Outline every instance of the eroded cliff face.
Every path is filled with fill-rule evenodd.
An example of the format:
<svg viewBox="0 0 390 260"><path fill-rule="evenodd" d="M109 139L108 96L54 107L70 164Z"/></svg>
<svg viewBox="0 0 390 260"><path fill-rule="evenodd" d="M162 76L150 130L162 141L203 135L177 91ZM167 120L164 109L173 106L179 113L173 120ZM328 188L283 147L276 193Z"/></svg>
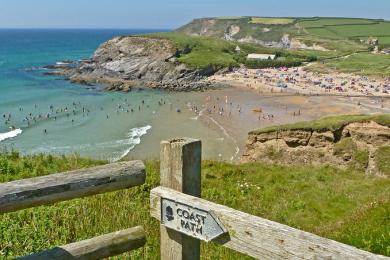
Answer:
<svg viewBox="0 0 390 260"><path fill-rule="evenodd" d="M127 91L135 86L139 86L175 90L199 90L209 87L209 83L203 79L205 75L212 72L205 70L190 70L176 59L177 50L171 41L165 39L133 36L127 36L125 37L116 37L102 44L95 52L91 59L82 61L78 63L73 67L60 68L55 73L66 76L70 80L75 83L88 84L100 83L106 85L108 90L118 90Z"/></svg>
<svg viewBox="0 0 390 260"><path fill-rule="evenodd" d="M351 123L342 128L335 131L321 131L323 132L304 130L286 130L263 133L250 133L248 139L246 147L246 152L243 156L243 162L263 162L272 164L291 165L331 165L342 168L352 167L365 170L367 174L386 176L390 176L390 173L384 171L378 167L377 156L377 150L390 146L390 128L371 121L366 123Z"/></svg>
<svg viewBox="0 0 390 260"><path fill-rule="evenodd" d="M243 43L255 44L275 48L298 49L318 50L323 51L327 50L327 49L317 44L310 46L298 40L297 37L302 35L302 28L293 23L289 24L270 24L252 23L250 17L244 17L240 19L236 18L229 19L207 18L196 19L189 23L177 29L177 31L193 36L199 36L214 37L231 41L235 41Z"/></svg>

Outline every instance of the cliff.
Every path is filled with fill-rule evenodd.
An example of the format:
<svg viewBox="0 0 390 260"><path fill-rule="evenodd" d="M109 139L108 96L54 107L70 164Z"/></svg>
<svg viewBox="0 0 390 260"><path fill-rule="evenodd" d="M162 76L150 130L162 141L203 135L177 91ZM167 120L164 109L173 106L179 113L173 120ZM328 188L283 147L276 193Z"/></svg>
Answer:
<svg viewBox="0 0 390 260"><path fill-rule="evenodd" d="M189 35L198 36L216 37L230 41L235 41L243 43L249 43L278 48L290 48L290 38L298 34L299 30L294 24L295 19L279 19L265 18L243 17L222 17L220 18L206 18L196 19L176 30L179 32L185 33ZM259 21L259 19L263 19L265 21Z"/></svg>
<svg viewBox="0 0 390 260"><path fill-rule="evenodd" d="M259 162L274 163L284 165L322 165L327 164L342 168L350 167L361 170L365 170L367 174L372 174L386 176L390 177L390 165L388 161L390 157L390 115L381 115L379 116L356 116L330 117L311 122L269 128L250 132L246 148L246 152L243 157L243 162Z"/></svg>
<svg viewBox="0 0 390 260"><path fill-rule="evenodd" d="M48 74L63 75L71 81L75 83L86 84L103 84L110 90L128 91L135 86L141 86L173 90L179 91L184 90L199 90L209 87L209 83L202 79L210 73L210 70L190 69L184 64L178 61L178 51L173 42L167 39L149 37L127 36L125 37L116 37L104 43L96 50L91 59L81 61L71 66L50 66L56 70Z"/></svg>
<svg viewBox="0 0 390 260"><path fill-rule="evenodd" d="M177 29L177 31L190 35L214 37L240 43L248 43L277 48L292 49L303 49L320 51L335 50L351 53L355 51L367 51L368 45L358 43L363 42L370 36L381 37L379 27L390 28L390 23L384 20L372 19L350 18L312 17L265 17L239 16L237 17L215 17L196 19L185 25ZM355 28L360 26L364 24L365 31L359 31ZM389 47L386 42L379 42L381 47Z"/></svg>

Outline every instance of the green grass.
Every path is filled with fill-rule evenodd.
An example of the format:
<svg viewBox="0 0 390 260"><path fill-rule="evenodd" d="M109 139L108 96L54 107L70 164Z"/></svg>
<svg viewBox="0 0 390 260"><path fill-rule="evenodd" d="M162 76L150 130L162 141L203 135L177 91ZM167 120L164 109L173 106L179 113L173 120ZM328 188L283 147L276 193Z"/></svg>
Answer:
<svg viewBox="0 0 390 260"><path fill-rule="evenodd" d="M362 19L356 18L318 18L306 19L304 18L298 23L302 26L306 28L316 28L325 26L344 25L363 25L367 24L372 25L370 24L375 24L375 20Z"/></svg>
<svg viewBox="0 0 390 260"><path fill-rule="evenodd" d="M212 37L190 36L183 33L175 32L171 32L169 33L159 33L147 35L149 37L157 37L171 40L178 50L178 60L193 69L205 69L211 67L217 69L229 67L236 67L241 63L245 63L247 54L252 53L258 53L273 54L277 53L282 57L290 58L287 60L295 59L302 61L312 58L311 53L310 54L302 52L300 53L291 52L257 45L236 43ZM236 53L235 49L237 45L241 48L241 53Z"/></svg>
<svg viewBox="0 0 390 260"><path fill-rule="evenodd" d="M232 37L235 39L240 39L248 37L267 42L277 42L281 41L282 37L287 34L291 37L301 39L308 39L330 50L346 54L363 51L368 52L368 45L359 41L365 40L369 37L375 37L379 39L379 44L382 49L390 46L390 22L385 20L377 19L347 18L313 18L269 17L219 17L211 18L197 19L192 22L181 27L177 31L185 33L189 35L194 34L201 34L207 36L219 38L223 38L227 29L234 26L239 28L239 32Z"/></svg>
<svg viewBox="0 0 390 260"><path fill-rule="evenodd" d="M338 18L318 18L316 19L308 19L299 21L298 25L304 28L310 35L320 37L320 38L336 40L345 39L365 40L369 37L375 37L379 39L379 45L382 47L390 46L389 38L390 36L390 22L381 20L354 19Z"/></svg>
<svg viewBox="0 0 390 260"><path fill-rule="evenodd" d="M260 164L233 165L221 162L205 161L202 166L202 197L209 200L255 215L279 222L373 252L390 256L390 228L389 223L390 195L390 180L364 176L363 173L351 170L345 171L329 167L289 167L267 166ZM147 179L145 184L139 187L60 203L50 206L44 206L12 213L0 215L0 258L11 258L33 252L138 225L143 225L147 234L147 243L145 247L123 256L123 258L144 259L158 259L159 251L159 223L150 217L149 208L149 191L159 185L159 162L146 162ZM212 243L202 243L201 247L203 259L245 259L247 257ZM103 162L86 160L87 164L76 162L69 157L65 163L63 158L52 157L50 165L43 169L45 175L60 170L73 169L76 165L80 167L98 165ZM2 180L11 180L27 177L27 168L17 167L10 177ZM2 154L3 160L9 159L12 164L22 163L26 159L14 155ZM48 156L39 155L27 158L35 165L48 160Z"/></svg>
<svg viewBox="0 0 390 260"><path fill-rule="evenodd" d="M386 36L390 34L390 23L388 22L381 22L376 24L358 25L338 25L326 27L330 30L343 37L354 37L375 36Z"/></svg>
<svg viewBox="0 0 390 260"><path fill-rule="evenodd" d="M316 36L322 38L331 39L335 40L342 39L342 37L341 37L335 33L331 31L326 28L307 28L306 31L311 35Z"/></svg>
<svg viewBox="0 0 390 260"><path fill-rule="evenodd" d="M381 36L377 37L379 41L379 44L384 47L386 47L390 46L390 35L386 36Z"/></svg>
<svg viewBox="0 0 390 260"><path fill-rule="evenodd" d="M352 156L353 160L352 163L353 163L352 167L363 170L368 168L367 167L369 162L369 152L366 150L359 150L357 149L352 152Z"/></svg>
<svg viewBox="0 0 390 260"><path fill-rule="evenodd" d="M320 119L312 121L306 121L300 122L293 124L274 126L252 131L250 134L255 134L268 133L276 131L291 130L299 130L322 131L335 131L340 129L346 125L355 122L366 122L373 121L379 124L390 127L390 114L382 114L380 115L348 115L336 116L324 117Z"/></svg>
<svg viewBox="0 0 390 260"><path fill-rule="evenodd" d="M294 22L294 19L288 18L281 18L263 17L252 17L250 21L250 23L257 24L276 25L282 25L289 24Z"/></svg>
<svg viewBox="0 0 390 260"><path fill-rule="evenodd" d="M390 176L390 146L385 146L378 148L378 150L376 152L376 164L380 172L385 175Z"/></svg>
<svg viewBox="0 0 390 260"><path fill-rule="evenodd" d="M252 51L258 53L279 53L282 57L289 58L289 63L284 65L300 64L304 62L321 61L326 60L325 64L319 62L307 69L321 73L330 73L335 71L373 77L384 77L390 75L390 57L386 55L374 55L369 52L369 46L359 40L365 40L369 37L378 37L380 48L390 47L390 22L382 20L343 18L289 18L241 17L231 18L227 17L222 19L212 18L198 19L178 29L176 33L164 34L164 36L173 40L181 46L185 43L189 46L193 46L191 53L182 55L179 60L192 68L205 68L211 65L216 68L237 66L241 64L245 64L243 55L237 55L234 51L234 45L242 45L237 43L222 40L228 28L240 28L232 39L242 39L248 37L265 42L280 42L283 36L287 34L308 46L319 45L328 51L300 50L290 50L261 47L255 44L247 44ZM204 34L210 38L199 37L197 38L189 36L186 40L183 34ZM267 67L275 64L263 64L256 67ZM251 53L244 49L243 54ZM349 54L357 54L345 58Z"/></svg>
<svg viewBox="0 0 390 260"><path fill-rule="evenodd" d="M237 20L242 18L244 17L238 16L220 16L222 17L218 17L215 19L222 20Z"/></svg>
<svg viewBox="0 0 390 260"><path fill-rule="evenodd" d="M23 178L36 177L55 172L62 172L67 170L71 170L90 167L96 165L102 165L104 162L83 158L77 155L56 157L51 155L42 155L44 154L33 156L21 156L18 152L10 151L0 152L0 182L7 182Z"/></svg>
<svg viewBox="0 0 390 260"><path fill-rule="evenodd" d="M358 75L380 78L387 77L390 73L390 56L388 55L375 54L363 53L352 55L347 58L342 58L326 60L325 63L318 63L314 65L307 68L310 72L311 71L322 73L329 73L335 70L339 72L346 73L352 73Z"/></svg>
<svg viewBox="0 0 390 260"><path fill-rule="evenodd" d="M363 171L367 168L369 161L369 154L367 150L364 150L358 149L358 147L350 137L345 137L347 138L343 138L338 142L334 145L334 149L333 151L334 155L342 156L346 154L350 155L351 159L349 163L349 167L354 169Z"/></svg>
<svg viewBox="0 0 390 260"><path fill-rule="evenodd" d="M158 33L150 35L152 37L159 37L171 40L179 51L179 60L191 68L202 69L212 66L219 68L235 66L238 64L234 59L236 45L227 41L215 38L207 37L200 37L190 36L180 33Z"/></svg>
<svg viewBox="0 0 390 260"><path fill-rule="evenodd" d="M352 138L344 138L338 142L334 147L334 154L337 155L342 155L347 152L350 153L351 153L357 149L357 147L355 143L353 142Z"/></svg>

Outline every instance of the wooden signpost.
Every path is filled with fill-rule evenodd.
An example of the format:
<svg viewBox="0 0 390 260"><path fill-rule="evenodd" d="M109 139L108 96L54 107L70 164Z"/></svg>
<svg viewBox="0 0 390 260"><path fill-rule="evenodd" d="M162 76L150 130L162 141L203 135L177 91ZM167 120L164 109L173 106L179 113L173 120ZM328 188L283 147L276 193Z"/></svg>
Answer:
<svg viewBox="0 0 390 260"><path fill-rule="evenodd" d="M160 174L161 178L160 182L161 186L166 187L196 197L200 197L201 193L201 144L200 140L196 140L184 138L182 139L176 139L169 141L165 141L161 142L160 161ZM195 260L200 259L200 241L196 239L169 228L162 224L160 224L161 260L182 259Z"/></svg>
<svg viewBox="0 0 390 260"><path fill-rule="evenodd" d="M200 140L184 139L177 139L161 143L161 186L152 190L150 196L150 205L151 215L161 222L160 228L161 234L161 259L166 260L200 260L200 241L213 241L223 246L253 257L259 259L390 259L383 256L377 255L325 238L278 223L255 216L205 200L200 198L201 170L201 144Z"/></svg>

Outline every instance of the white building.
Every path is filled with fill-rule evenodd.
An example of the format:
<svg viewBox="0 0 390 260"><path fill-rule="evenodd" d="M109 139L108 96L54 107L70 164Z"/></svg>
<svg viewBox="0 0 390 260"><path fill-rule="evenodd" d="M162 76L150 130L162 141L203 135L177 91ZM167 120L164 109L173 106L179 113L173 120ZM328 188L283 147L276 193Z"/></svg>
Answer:
<svg viewBox="0 0 390 260"><path fill-rule="evenodd" d="M247 59L260 60L275 60L276 56L277 55L267 54L248 54Z"/></svg>

